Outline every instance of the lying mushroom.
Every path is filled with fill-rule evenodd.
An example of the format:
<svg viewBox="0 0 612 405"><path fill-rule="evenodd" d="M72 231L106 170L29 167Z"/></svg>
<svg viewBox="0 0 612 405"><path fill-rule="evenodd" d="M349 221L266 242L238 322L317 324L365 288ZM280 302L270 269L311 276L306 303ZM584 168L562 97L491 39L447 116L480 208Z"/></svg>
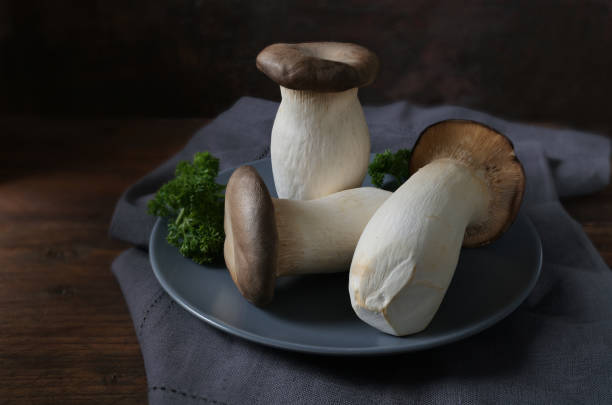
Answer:
<svg viewBox="0 0 612 405"><path fill-rule="evenodd" d="M328 42L315 42L298 44L276 44L266 47L256 58L257 67L280 86L282 98L273 126L271 141L271 158L275 185L279 198L304 199L314 199L342 190L360 186L365 176L369 160L370 146L369 132L357 94L358 88L372 83L378 71L378 60L375 54L356 44Z"/></svg>
<svg viewBox="0 0 612 405"><path fill-rule="evenodd" d="M374 188L358 188L339 192L316 200L304 201L271 198L265 184L254 168L245 165L235 170L226 187L224 226L226 237L224 248L224 257L232 278L243 296L256 305L262 305L272 300L276 277L297 274L334 272L348 270L355 247L365 225L377 208L390 196L390 192Z"/></svg>
<svg viewBox="0 0 612 405"><path fill-rule="evenodd" d="M501 134L474 122L452 120L439 123L428 128L423 132L413 149L410 168L412 175L373 215L360 238L351 265L349 280L349 291L353 309L362 320L380 330L393 335L405 335L419 332L427 327L440 305L451 280L458 261L461 246L472 247L484 245L494 240L507 230L516 216L521 203L525 184L523 169L516 157L511 142Z"/></svg>

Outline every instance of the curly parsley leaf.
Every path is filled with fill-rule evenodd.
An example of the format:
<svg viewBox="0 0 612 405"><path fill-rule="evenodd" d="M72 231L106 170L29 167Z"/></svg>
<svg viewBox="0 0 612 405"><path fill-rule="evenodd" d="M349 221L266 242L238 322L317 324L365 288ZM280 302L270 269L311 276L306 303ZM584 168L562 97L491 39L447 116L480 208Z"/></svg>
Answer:
<svg viewBox="0 0 612 405"><path fill-rule="evenodd" d="M376 187L392 191L396 190L400 186L409 178L410 174L409 166L411 153L410 149L401 149L394 153L387 149L384 152L377 154L369 166L368 171L373 183ZM385 175L391 176L393 180L385 183Z"/></svg>
<svg viewBox="0 0 612 405"><path fill-rule="evenodd" d="M200 264L213 262L222 256L225 236L223 226L224 204L224 193L225 185L217 184L216 180L219 170L219 160L208 152L197 152L194 157L193 162L183 161L179 162L175 171L175 178L160 187L153 199L148 202L148 212L153 215L168 219L168 230L167 241L178 248L180 253Z"/></svg>

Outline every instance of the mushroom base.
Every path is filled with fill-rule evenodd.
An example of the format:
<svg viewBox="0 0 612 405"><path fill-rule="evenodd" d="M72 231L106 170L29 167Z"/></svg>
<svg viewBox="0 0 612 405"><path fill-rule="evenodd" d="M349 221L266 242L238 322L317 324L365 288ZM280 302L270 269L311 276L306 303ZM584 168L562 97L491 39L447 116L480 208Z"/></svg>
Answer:
<svg viewBox="0 0 612 405"><path fill-rule="evenodd" d="M466 228L470 223L481 220L487 209L489 198L488 191L480 175L466 166L447 159L432 162L419 170L392 195L377 211L367 224L357 245L351 266L349 281L349 290L352 305L357 315L365 322L386 333L400 335L416 333L426 328L439 308L456 268Z"/></svg>

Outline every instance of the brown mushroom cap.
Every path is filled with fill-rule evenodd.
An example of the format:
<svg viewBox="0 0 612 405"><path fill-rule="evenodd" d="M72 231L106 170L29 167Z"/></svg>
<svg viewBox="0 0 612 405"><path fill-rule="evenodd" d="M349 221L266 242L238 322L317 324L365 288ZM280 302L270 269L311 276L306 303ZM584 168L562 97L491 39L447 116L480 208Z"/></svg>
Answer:
<svg viewBox="0 0 612 405"><path fill-rule="evenodd" d="M296 90L306 90L320 92L338 92L367 85L373 82L378 72L379 64L377 56L366 48L355 44L332 42L309 42L311 43L287 44L281 43L270 45L260 52L256 59L256 66L271 79L283 87Z"/></svg>
<svg viewBox="0 0 612 405"><path fill-rule="evenodd" d="M525 187L525 178L523 168L516 156L511 141L503 135L488 127L476 122L460 120L450 120L437 123L427 128L422 132L413 149L410 164L410 172L414 173L420 168L435 160L445 158L459 161L482 175L489 188L490 196L487 218L481 222L469 225L466 231L463 243L464 247L474 247L484 245L500 237L511 225L519 211Z"/></svg>
<svg viewBox="0 0 612 405"><path fill-rule="evenodd" d="M264 182L254 168L250 166L242 166L235 170L230 178L226 188L224 226L226 237L224 247L224 255L226 263L232 278L242 295L249 301L256 305L263 305L272 300L276 276L277 258L277 246L278 238L273 203L269 192Z"/></svg>

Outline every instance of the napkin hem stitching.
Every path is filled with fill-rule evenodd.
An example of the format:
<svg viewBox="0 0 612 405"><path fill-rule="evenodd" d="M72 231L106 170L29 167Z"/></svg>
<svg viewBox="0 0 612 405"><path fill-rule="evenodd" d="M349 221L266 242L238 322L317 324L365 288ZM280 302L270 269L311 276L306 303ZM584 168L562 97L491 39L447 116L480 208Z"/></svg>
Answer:
<svg viewBox="0 0 612 405"><path fill-rule="evenodd" d="M138 335L142 335L142 331L144 327L144 325L150 313L150 312L159 302L165 295L165 290L161 289L161 290L156 299L151 302L146 310L140 323L138 329Z"/></svg>
<svg viewBox="0 0 612 405"><path fill-rule="evenodd" d="M189 397L193 399L203 400L203 401L221 405L228 405L227 403L208 398L204 396L184 391L174 388L163 386L152 386L148 391L157 391L157 390L174 394L180 395L184 397Z"/></svg>

